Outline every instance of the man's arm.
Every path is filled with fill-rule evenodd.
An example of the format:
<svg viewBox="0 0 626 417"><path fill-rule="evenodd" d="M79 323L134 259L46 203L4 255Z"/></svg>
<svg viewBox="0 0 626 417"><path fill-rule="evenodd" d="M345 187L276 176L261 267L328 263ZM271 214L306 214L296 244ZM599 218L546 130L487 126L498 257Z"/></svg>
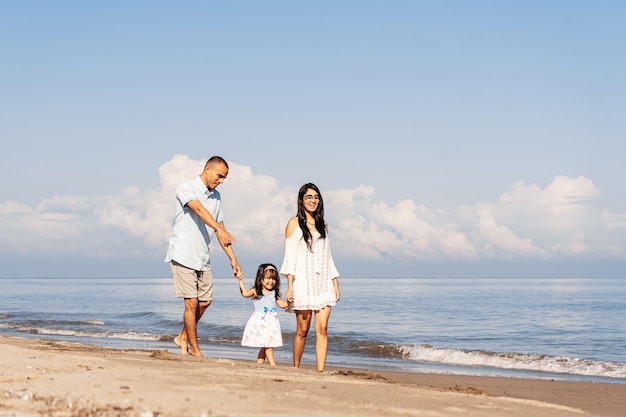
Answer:
<svg viewBox="0 0 626 417"><path fill-rule="evenodd" d="M230 260L231 266L233 270L233 276L239 278L243 276L240 266L236 257L232 244L223 245L220 240L220 244L226 254ZM221 222L217 225L224 230L226 230L223 222Z"/></svg>
<svg viewBox="0 0 626 417"><path fill-rule="evenodd" d="M206 208L197 200L192 200L187 203L187 207L193 211L205 224L215 231L216 236L219 242L222 247L229 246L233 243L237 243L236 238L226 230L223 222L218 223Z"/></svg>

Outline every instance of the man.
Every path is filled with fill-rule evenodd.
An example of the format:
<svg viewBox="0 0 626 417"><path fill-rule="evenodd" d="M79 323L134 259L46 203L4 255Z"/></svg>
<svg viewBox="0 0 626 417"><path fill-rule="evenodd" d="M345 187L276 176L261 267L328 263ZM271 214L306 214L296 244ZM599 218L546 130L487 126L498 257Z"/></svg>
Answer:
<svg viewBox="0 0 626 417"><path fill-rule="evenodd" d="M179 346L183 355L203 356L198 344L197 331L197 323L211 303L213 291L209 244L214 233L230 261L234 276L239 277L243 275L232 246L237 241L225 228L220 194L216 189L227 177L229 170L227 162L219 156L213 156L207 162L202 173L193 179L182 182L176 192L176 211L173 221L173 228L165 261L170 263L176 296L184 299L183 329L174 339L174 343Z"/></svg>

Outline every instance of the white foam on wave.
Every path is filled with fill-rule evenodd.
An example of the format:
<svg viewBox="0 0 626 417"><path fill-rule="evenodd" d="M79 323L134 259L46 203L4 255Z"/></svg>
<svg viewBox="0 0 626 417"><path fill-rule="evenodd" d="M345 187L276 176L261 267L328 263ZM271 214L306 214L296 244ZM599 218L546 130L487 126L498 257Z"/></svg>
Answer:
<svg viewBox="0 0 626 417"><path fill-rule="evenodd" d="M158 341L160 340L160 337L156 335L145 333L126 332L128 333L112 333L105 336L108 338L112 338L130 340Z"/></svg>
<svg viewBox="0 0 626 417"><path fill-rule="evenodd" d="M23 333L57 336L67 336L88 338L107 339L141 340L144 341L160 341L160 336L148 333L126 332L108 332L104 333L96 332L90 332L68 329L64 329L40 327L28 326L12 324L0 324L0 327L5 328L13 329Z"/></svg>
<svg viewBox="0 0 626 417"><path fill-rule="evenodd" d="M626 378L626 364L611 362L602 362L583 359L532 354L514 353L497 353L481 351L467 351L434 347L429 345L402 345L399 349L407 359L415 361L457 365L533 371L602 377L617 378Z"/></svg>
<svg viewBox="0 0 626 417"><path fill-rule="evenodd" d="M24 327L19 329L20 331L29 333L47 335L70 336L77 336L78 332L72 330L64 329L37 328L28 327Z"/></svg>

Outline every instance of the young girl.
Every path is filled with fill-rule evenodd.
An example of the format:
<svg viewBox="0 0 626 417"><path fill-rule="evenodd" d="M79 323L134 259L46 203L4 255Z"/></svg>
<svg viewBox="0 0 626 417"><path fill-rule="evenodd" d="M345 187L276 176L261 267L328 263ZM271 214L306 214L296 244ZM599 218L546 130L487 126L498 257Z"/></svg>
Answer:
<svg viewBox="0 0 626 417"><path fill-rule="evenodd" d="M245 327L241 343L243 346L260 347L257 363L263 364L266 358L270 365L275 365L273 348L283 346L282 335L277 315L277 306L284 309L288 307L288 303L281 298L280 291L280 278L275 265L267 263L259 266L257 271L254 288L246 289L242 277L238 277L240 290L243 297L252 298L254 305L254 310Z"/></svg>

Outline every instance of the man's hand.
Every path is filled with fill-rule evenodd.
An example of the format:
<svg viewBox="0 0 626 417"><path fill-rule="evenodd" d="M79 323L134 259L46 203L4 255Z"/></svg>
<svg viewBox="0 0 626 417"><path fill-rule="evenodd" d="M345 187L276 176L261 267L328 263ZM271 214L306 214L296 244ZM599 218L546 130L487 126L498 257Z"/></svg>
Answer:
<svg viewBox="0 0 626 417"><path fill-rule="evenodd" d="M215 234L221 246L227 247L234 243L238 243L236 239L231 233L226 230L224 226L220 225L215 230Z"/></svg>

